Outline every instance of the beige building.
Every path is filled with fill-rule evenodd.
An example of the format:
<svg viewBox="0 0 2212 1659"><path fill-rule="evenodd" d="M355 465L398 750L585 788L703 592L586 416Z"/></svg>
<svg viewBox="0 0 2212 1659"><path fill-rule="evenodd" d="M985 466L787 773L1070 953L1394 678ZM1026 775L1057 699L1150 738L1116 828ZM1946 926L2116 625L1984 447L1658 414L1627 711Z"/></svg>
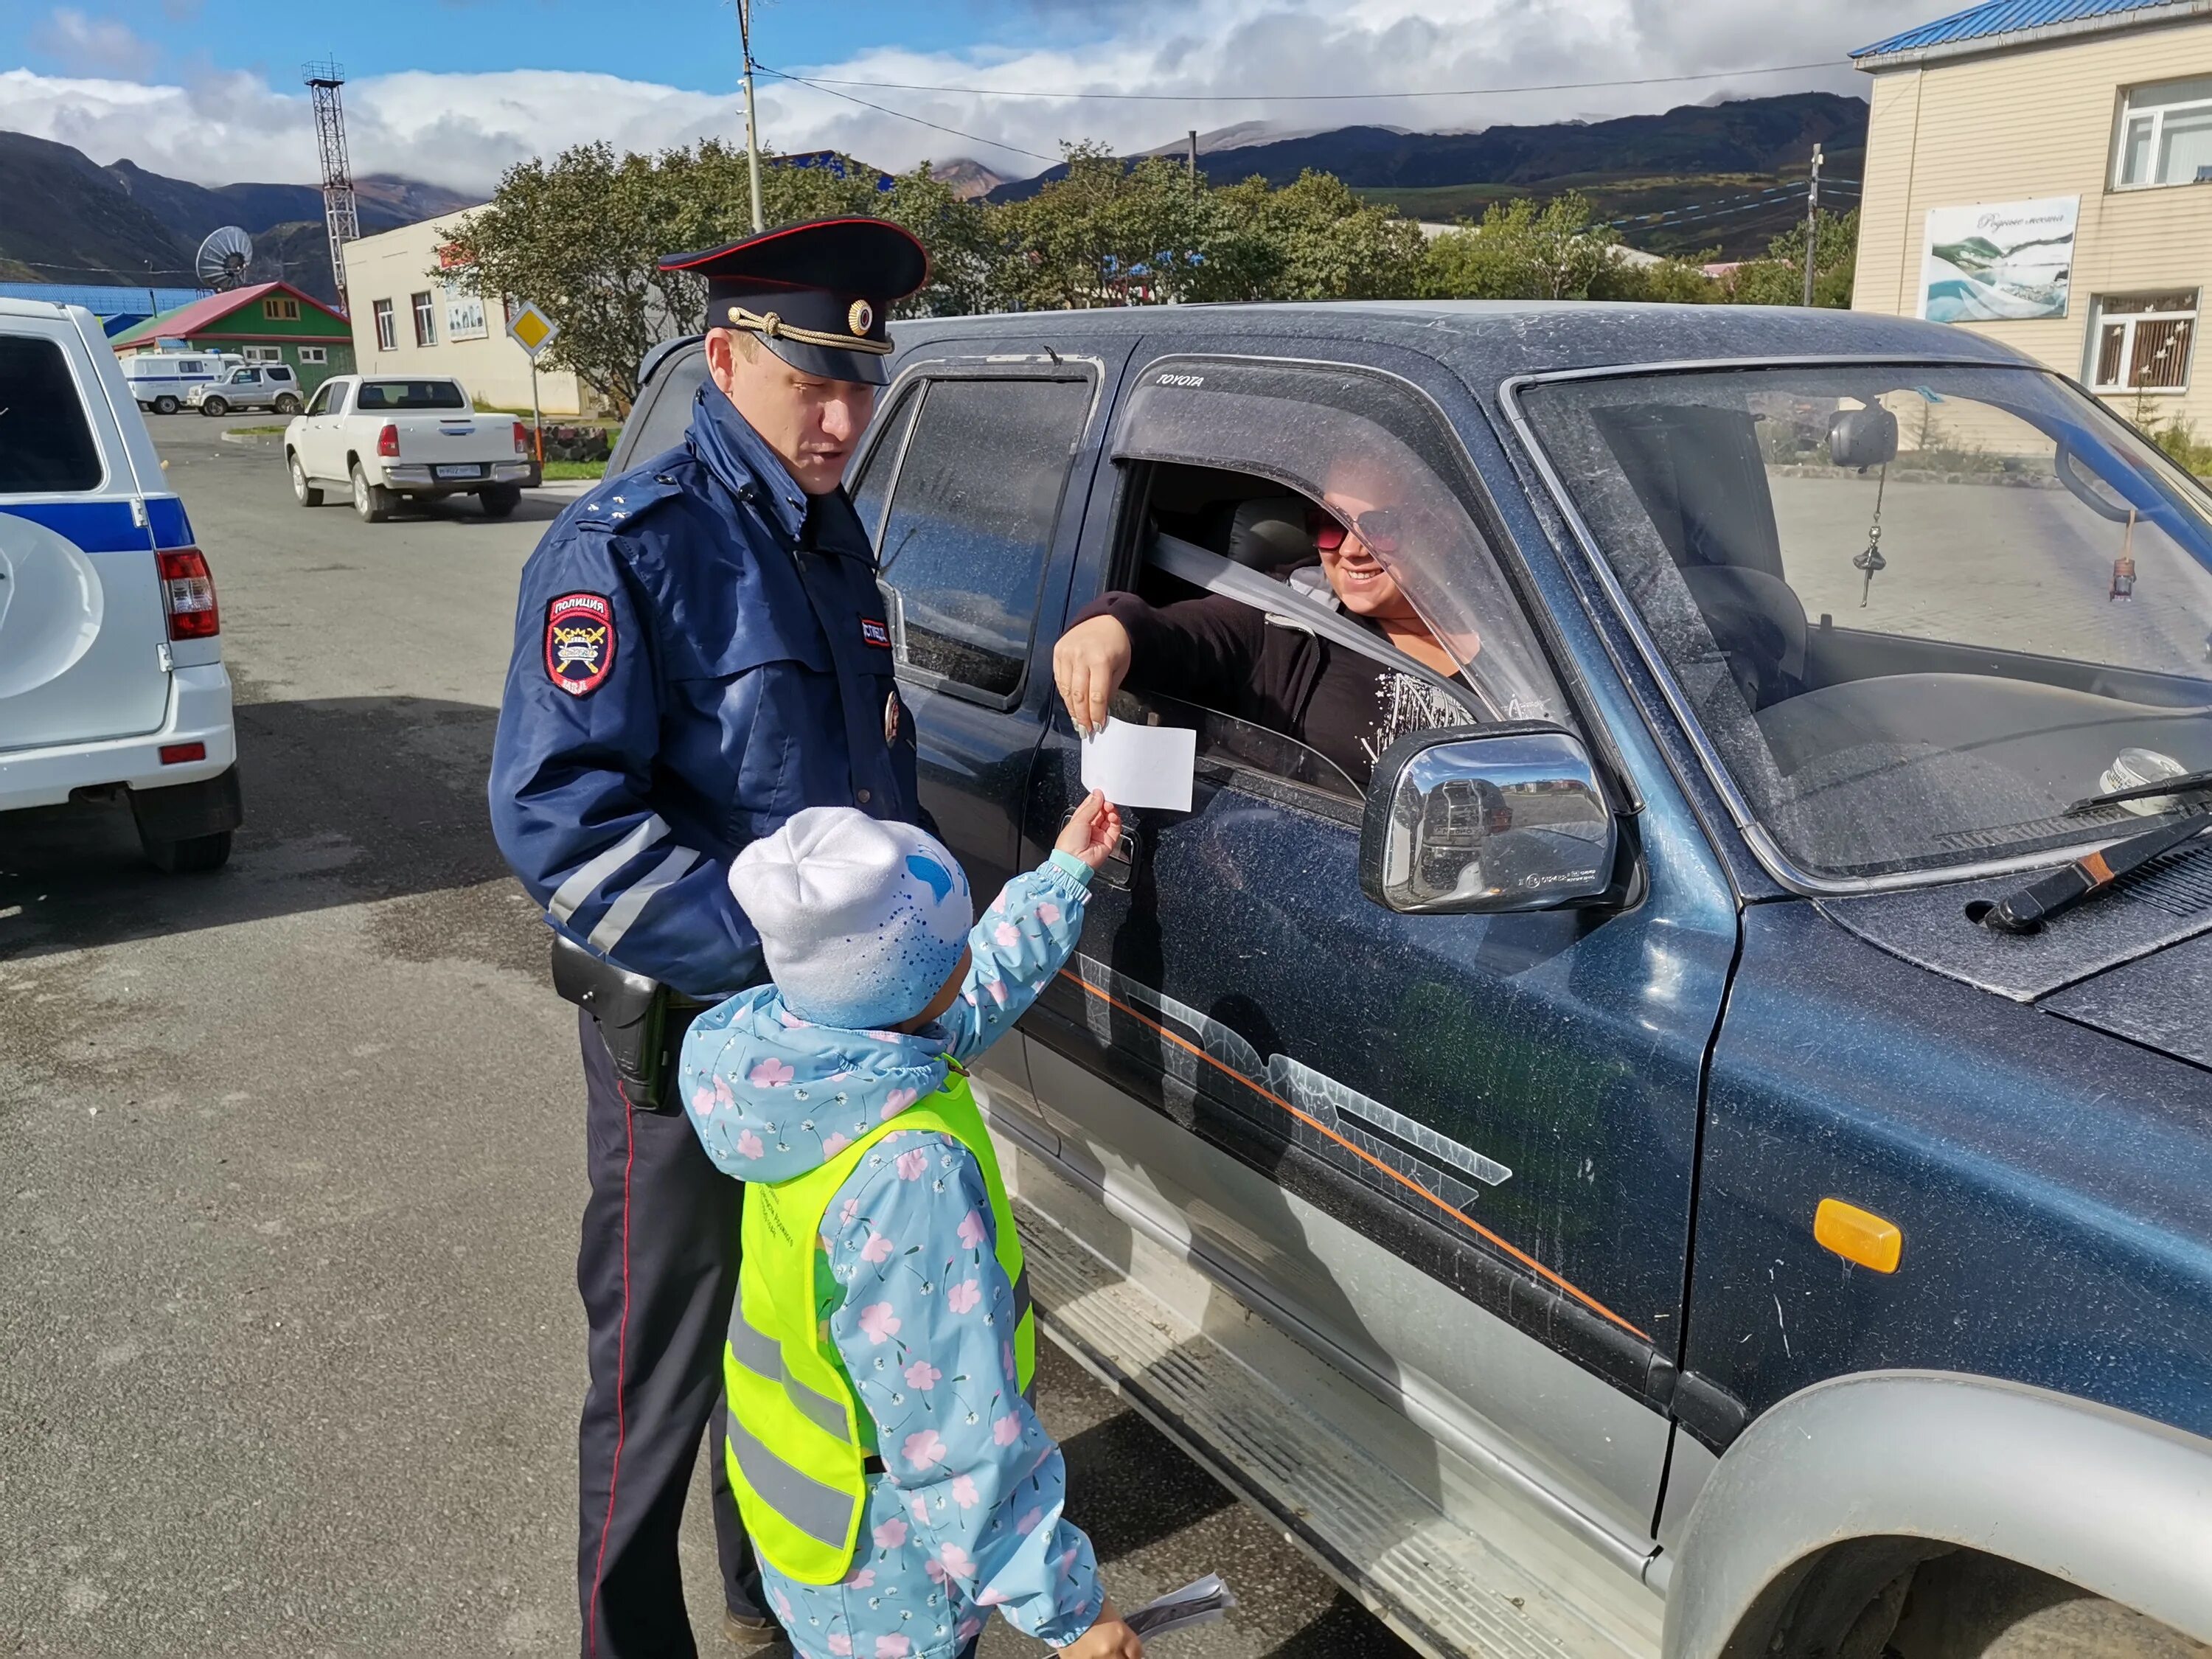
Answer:
<svg viewBox="0 0 2212 1659"><path fill-rule="evenodd" d="M2197 311L2212 279L2212 0L1994 0L1853 53L1874 81L1854 295L1856 309L1932 318L1986 333L2092 386L2121 413L2153 427L2186 418L2200 441L2212 438L2212 366L2194 363Z"/></svg>
<svg viewBox="0 0 2212 1659"><path fill-rule="evenodd" d="M362 374L434 374L456 378L477 399L494 406L527 411L532 406L531 363L527 355L506 332L507 317L501 303L436 274L442 268L441 251L468 216L462 212L350 241L345 246L346 287L356 362ZM548 416L597 413L598 399L571 372L541 370L537 379L539 405Z"/></svg>

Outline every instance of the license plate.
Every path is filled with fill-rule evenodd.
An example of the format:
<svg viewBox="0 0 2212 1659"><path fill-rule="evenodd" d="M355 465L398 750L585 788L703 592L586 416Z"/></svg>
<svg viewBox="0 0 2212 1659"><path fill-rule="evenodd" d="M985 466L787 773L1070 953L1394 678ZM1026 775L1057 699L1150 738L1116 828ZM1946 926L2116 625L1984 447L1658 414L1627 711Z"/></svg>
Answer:
<svg viewBox="0 0 2212 1659"><path fill-rule="evenodd" d="M482 468L476 465L440 465L435 467L435 476L444 478L473 478L482 476Z"/></svg>

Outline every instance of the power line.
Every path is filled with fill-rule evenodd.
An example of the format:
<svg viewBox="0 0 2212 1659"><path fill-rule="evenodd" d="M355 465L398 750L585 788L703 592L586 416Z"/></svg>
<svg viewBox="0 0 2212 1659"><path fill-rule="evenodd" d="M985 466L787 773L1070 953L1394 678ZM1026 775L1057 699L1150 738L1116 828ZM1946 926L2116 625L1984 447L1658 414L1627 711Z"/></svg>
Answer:
<svg viewBox="0 0 2212 1659"><path fill-rule="evenodd" d="M1184 103L1364 101L1503 95L1523 93L1641 87L1836 68L1833 59L1669 76L1450 89L1325 94L1152 94L1025 90L803 76L775 70L768 72L824 90L837 87L860 87L882 90L912 90L984 97Z"/></svg>
<svg viewBox="0 0 2212 1659"><path fill-rule="evenodd" d="M785 72L755 60L755 68L777 78L807 86L866 108L974 143L1056 165L1065 158L1048 155L930 121L838 90L836 86Z"/></svg>

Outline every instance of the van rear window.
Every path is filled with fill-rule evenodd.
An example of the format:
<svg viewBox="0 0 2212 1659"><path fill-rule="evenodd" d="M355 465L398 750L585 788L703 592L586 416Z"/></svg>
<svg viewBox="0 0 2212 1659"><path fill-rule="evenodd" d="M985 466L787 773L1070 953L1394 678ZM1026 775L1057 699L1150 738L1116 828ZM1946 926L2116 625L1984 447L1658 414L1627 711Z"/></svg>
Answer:
<svg viewBox="0 0 2212 1659"><path fill-rule="evenodd" d="M0 336L0 495L89 490L100 487L104 471L99 449L67 362L56 342L34 337Z"/></svg>
<svg viewBox="0 0 2212 1659"><path fill-rule="evenodd" d="M375 380L362 382L356 405L358 410L462 410L469 406L458 384L449 380Z"/></svg>

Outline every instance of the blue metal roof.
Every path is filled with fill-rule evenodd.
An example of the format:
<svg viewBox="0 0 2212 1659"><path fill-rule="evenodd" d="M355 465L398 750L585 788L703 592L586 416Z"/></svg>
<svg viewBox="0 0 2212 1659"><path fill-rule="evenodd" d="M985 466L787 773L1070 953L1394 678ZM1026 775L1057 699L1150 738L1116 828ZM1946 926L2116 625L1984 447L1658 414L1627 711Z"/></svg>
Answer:
<svg viewBox="0 0 2212 1659"><path fill-rule="evenodd" d="M2136 11L2196 9L2172 0L1989 0L1988 3L1976 5L1852 52L1853 59L1905 52L2041 29Z"/></svg>
<svg viewBox="0 0 2212 1659"><path fill-rule="evenodd" d="M82 306L100 318L128 313L142 318L149 314L149 295L153 313L165 312L190 303L208 290L191 288L0 282L0 297L45 301L68 306Z"/></svg>

